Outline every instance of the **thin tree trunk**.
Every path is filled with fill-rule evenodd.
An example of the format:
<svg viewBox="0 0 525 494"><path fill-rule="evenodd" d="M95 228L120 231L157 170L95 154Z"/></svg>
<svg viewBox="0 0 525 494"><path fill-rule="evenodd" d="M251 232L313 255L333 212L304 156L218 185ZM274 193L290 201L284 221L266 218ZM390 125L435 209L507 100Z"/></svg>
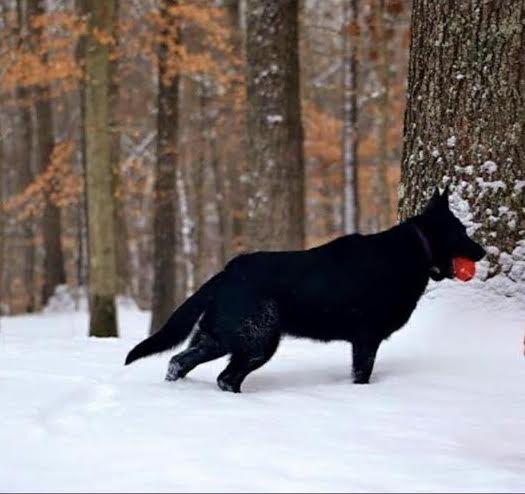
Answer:
<svg viewBox="0 0 525 494"><path fill-rule="evenodd" d="M79 136L80 160L80 164L84 187L83 187L81 199L78 204L77 217L77 262L76 266L78 287L84 286L88 286L88 275L89 247L87 227L88 222L87 179L86 146L86 131L85 126L86 118L85 77L85 58L86 36L81 36L78 41L75 53L76 60L82 71L82 76L79 81L78 88L78 95L80 111ZM76 0L75 8L78 16L83 18L86 14L86 6L84 0Z"/></svg>
<svg viewBox="0 0 525 494"><path fill-rule="evenodd" d="M42 303L45 305L54 292L57 286L66 282L63 252L61 242L61 214L59 209L47 196L42 221L42 228L44 248L44 278L42 290ZM37 129L37 150L38 170L42 173L50 163L50 158L54 147L53 122L50 89L45 85L38 85L35 89L35 109ZM45 14L45 0L27 0L27 6L28 22L32 16ZM38 40L42 33L41 28L37 28L34 32Z"/></svg>
<svg viewBox="0 0 525 494"><path fill-rule="evenodd" d="M227 194L225 185L225 181L222 177L222 171L220 165L215 122L209 125L212 130L209 143L210 151L210 158L211 170L213 175L215 192L215 199L218 216L219 238L220 265L224 265L228 259L228 252L229 240L232 234L229 230L226 216L224 213L226 208L225 199Z"/></svg>
<svg viewBox="0 0 525 494"><path fill-rule="evenodd" d="M277 250L303 247L305 235L304 218L304 185L303 130L301 120L299 76L298 32L298 0L248 0L247 5L246 53L247 57L247 104L248 155L250 168L249 229L249 239L252 248Z"/></svg>
<svg viewBox="0 0 525 494"><path fill-rule="evenodd" d="M22 86L18 86L16 92L18 103L20 123L20 136L21 144L19 148L18 187L20 192L26 189L33 179L33 174L31 166L31 162L33 146L33 128L30 102L31 94L30 90ZM35 300L36 296L34 284L34 276L35 254L33 224L32 218L27 218L21 226L22 230L22 239L23 243L20 254L22 259L23 277L23 281L28 301L26 308L27 312L33 312L35 308ZM28 30L26 13L24 10L24 6L21 0L17 0L18 34L21 43Z"/></svg>
<svg viewBox="0 0 525 494"><path fill-rule="evenodd" d="M206 161L209 144L208 134L211 128L207 118L207 113L209 110L210 100L208 94L207 82L204 78L198 83L192 85L197 89L198 109L199 114L198 121L198 127L199 143L196 151L195 184L196 238L196 254L195 258L196 284L199 285L204 282L208 271L208 259L209 253L206 252L206 231L208 226L206 215L206 180L207 163Z"/></svg>
<svg viewBox="0 0 525 494"><path fill-rule="evenodd" d="M386 37L385 20L385 4L384 0L374 0L375 10L374 18L376 19L379 58L378 63L378 72L380 87L380 92L378 104L378 158L375 181L375 191L374 195L376 203L376 209L378 220L378 228L381 230L389 227L391 222L390 192L389 187L388 165L389 161L387 135L389 122L388 118L389 112L389 66L388 45Z"/></svg>
<svg viewBox="0 0 525 494"><path fill-rule="evenodd" d="M153 249L154 273L152 307L151 333L157 331L173 311L175 302L175 214L177 154L179 76L169 76L168 67L170 54L168 44L179 40L166 40L169 32L166 26L161 33L162 39L158 47L158 105L157 128L157 158L155 174L153 233ZM177 0L163 0L161 6L161 14L167 25L171 24L175 21L169 12L170 7L177 5Z"/></svg>
<svg viewBox="0 0 525 494"><path fill-rule="evenodd" d="M344 181L343 206L343 230L345 234L355 233L359 228L359 203L357 175L358 171L358 145L357 82L357 53L358 25L357 21L358 11L358 0L344 0L343 7L344 11L343 46L343 159Z"/></svg>
<svg viewBox="0 0 525 494"><path fill-rule="evenodd" d="M180 169L177 169L176 182L177 192L179 204L181 228L181 240L185 270L185 297L189 296L193 293L195 286L195 272L192 257L192 235L193 225L190 216L188 194L183 175Z"/></svg>
<svg viewBox="0 0 525 494"><path fill-rule="evenodd" d="M524 122L525 66L525 3L521 1L477 2L474 9L469 2L413 0L412 30L408 82L408 98L405 116L402 173L399 191L399 209L401 218L405 218L421 210L436 185L450 185L452 192L451 203L474 235L488 250L490 262L489 277L503 271L516 287L522 286L525 261L523 242L525 231L525 177L523 162L525 154Z"/></svg>
<svg viewBox="0 0 525 494"><path fill-rule="evenodd" d="M247 176L246 161L246 150L247 144L246 125L242 124L239 130L238 158L227 160L225 178L228 182L223 184L223 202L225 206L220 212L224 227L225 236L224 240L226 253L225 260L229 257L240 253L247 248L246 230L247 224L247 208L248 196L246 184L241 178ZM244 58L243 47L243 38L241 12L241 0L226 0L228 26L231 32L231 38L234 54L240 58ZM236 124L237 115L232 114L229 118L232 125Z"/></svg>
<svg viewBox="0 0 525 494"><path fill-rule="evenodd" d="M100 43L100 33L112 36L115 4L114 0L86 0L86 8L89 15L88 32L86 39L85 125L86 141L89 249L90 335L100 337L117 336L117 316L114 297L116 292L116 273L114 229L114 201L112 183L109 80L110 76L110 45Z"/></svg>
<svg viewBox="0 0 525 494"><path fill-rule="evenodd" d="M5 248L5 231L4 218L5 214L3 208L0 208L0 318L4 312L4 276L5 254L4 256ZM3 204L4 196L4 138L2 128L2 122L0 118L0 204Z"/></svg>
<svg viewBox="0 0 525 494"><path fill-rule="evenodd" d="M121 154L121 135L118 118L119 118L119 89L118 58L114 57L110 64L110 108L112 109L110 126L111 132L111 162L113 170L114 187L115 213L115 243L117 278L117 293L125 294L129 291L130 259L128 240L128 231L125 213L124 192L121 174L121 168L120 164ZM115 49L117 49L119 41L118 24L119 0L115 0L114 22L115 28Z"/></svg>

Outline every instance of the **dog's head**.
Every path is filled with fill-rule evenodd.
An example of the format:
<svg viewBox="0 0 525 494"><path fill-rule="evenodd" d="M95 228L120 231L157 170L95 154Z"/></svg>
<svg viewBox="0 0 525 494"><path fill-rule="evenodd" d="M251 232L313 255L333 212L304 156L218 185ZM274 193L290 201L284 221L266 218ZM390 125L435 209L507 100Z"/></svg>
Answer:
<svg viewBox="0 0 525 494"><path fill-rule="evenodd" d="M469 237L466 228L452 212L449 207L448 187L441 195L437 187L427 206L421 215L425 226L432 252L432 261L433 267L429 276L436 281L454 277L453 261L454 257L464 257L476 262L482 259L486 253L483 247Z"/></svg>

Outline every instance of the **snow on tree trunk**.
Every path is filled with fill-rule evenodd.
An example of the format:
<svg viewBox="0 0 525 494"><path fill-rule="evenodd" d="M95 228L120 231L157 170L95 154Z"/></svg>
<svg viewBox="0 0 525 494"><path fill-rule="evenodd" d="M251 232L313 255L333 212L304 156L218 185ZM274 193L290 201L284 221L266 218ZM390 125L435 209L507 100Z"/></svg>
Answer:
<svg viewBox="0 0 525 494"><path fill-rule="evenodd" d="M497 2L457 2L450 0L435 2L415 0L413 4L411 45L408 81L408 98L405 120L401 184L399 190L399 212L402 219L419 211L436 185L450 184L453 201L476 238L488 249L490 262L486 276L490 278L502 271L516 287L525 278L524 243L525 180L523 159L525 155L524 122L524 69L525 37L524 33L525 9L522 1L504 0Z"/></svg>
<svg viewBox="0 0 525 494"><path fill-rule="evenodd" d="M110 101L110 45L107 41L113 34L114 1L86 0L86 9L88 13L88 33L86 37L85 63L86 67L85 98L85 119L88 211L89 254L90 335L101 337L117 336L117 317L114 299L116 291L116 267L114 233L114 202L112 182L113 177L111 160Z"/></svg>
<svg viewBox="0 0 525 494"><path fill-rule="evenodd" d="M247 107L248 165L250 169L250 197L248 203L248 241L252 248L277 249L302 248L304 241L304 188L303 135L300 102L298 40L298 0L248 0L246 7Z"/></svg>
<svg viewBox="0 0 525 494"><path fill-rule="evenodd" d="M343 105L343 168L344 180L343 203L343 230L346 235L357 231L359 226L359 210L357 180L357 148L358 144L357 123L357 60L356 56L358 0L345 0L343 4L344 25L343 30Z"/></svg>
<svg viewBox="0 0 525 494"><path fill-rule="evenodd" d="M173 311L175 303L175 214L176 186L179 89L179 75L168 75L170 53L167 42L179 42L165 39L170 31L168 25L174 21L169 11L177 2L173 0L163 0L161 11L166 25L162 33L162 40L158 47L158 103L157 126L157 158L155 174L153 226L154 245L153 250L154 274L152 301L152 315L150 333L157 331Z"/></svg>

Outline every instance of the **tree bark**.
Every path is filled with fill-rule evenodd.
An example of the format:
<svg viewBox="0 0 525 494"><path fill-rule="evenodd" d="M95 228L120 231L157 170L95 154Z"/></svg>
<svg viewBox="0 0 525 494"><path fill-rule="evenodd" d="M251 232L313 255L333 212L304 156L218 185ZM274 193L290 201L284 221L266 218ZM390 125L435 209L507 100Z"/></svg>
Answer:
<svg viewBox="0 0 525 494"><path fill-rule="evenodd" d="M89 258L88 225L87 179L86 146L86 131L85 127L86 117L86 111L85 84L86 80L85 71L85 59L86 37L85 35L79 37L75 51L75 55L77 63L82 71L82 76L79 81L78 86L78 96L80 111L79 138L80 156L80 166L84 184L77 211L77 245L76 274L78 287L84 286L88 286ZM86 15L86 6L84 0L76 0L75 5L77 15L83 19Z"/></svg>
<svg viewBox="0 0 525 494"><path fill-rule="evenodd" d="M198 119L198 148L195 152L195 163L193 168L195 193L195 215L196 219L195 258L195 270L196 284L199 286L205 281L208 269L208 259L209 253L206 253L206 241L207 237L206 232L208 225L206 214L206 177L208 169L207 164L208 133L209 132L207 114L209 110L210 100L208 96L207 80L204 79L192 84L197 93Z"/></svg>
<svg viewBox="0 0 525 494"><path fill-rule="evenodd" d="M524 123L525 111L524 104L525 2L512 0L493 2L474 2L475 8L467 2L415 0L413 4L411 44L408 83L408 100L405 116L402 176L399 192L399 213L405 218L419 211L436 185L451 185L453 205L479 241L488 248L490 263L488 277L503 271L513 280L523 282L524 270L523 250L525 198L524 164L525 146Z"/></svg>
<svg viewBox="0 0 525 494"><path fill-rule="evenodd" d="M42 303L45 305L53 294L57 286L66 282L63 252L61 242L61 215L60 210L47 196L42 221L42 228L44 248L44 265L42 295ZM47 85L37 85L34 92L35 98L35 110L37 129L37 153L38 169L42 174L50 163L50 159L54 146L53 116L52 111L50 89ZM27 0L27 9L28 19L35 15L45 15L45 0ZM41 29L36 29L34 33L37 40L42 34Z"/></svg>
<svg viewBox="0 0 525 494"><path fill-rule="evenodd" d="M377 221L379 230L385 229L391 226L390 190L388 176L388 166L389 160L387 135L389 123L388 117L390 112L389 105L389 63L388 44L386 36L385 19L385 0L375 0L375 17L377 28L378 50L379 59L378 62L378 77L380 85L380 92L378 104L378 158L375 179L375 188L374 195L376 203Z"/></svg>
<svg viewBox="0 0 525 494"><path fill-rule="evenodd" d="M31 110L31 92L27 87L21 86L17 86L16 95L18 101L21 145L19 149L18 184L18 188L20 192L24 191L33 180L33 174L31 166L32 152L34 144L33 139L33 128ZM26 308L27 312L33 312L35 309L36 296L34 282L35 252L34 241L33 220L30 217L21 224L23 245L21 246L20 257L22 258L23 278L24 287L27 294L27 304ZM27 13L21 0L17 0L18 34L21 44L28 31Z"/></svg>
<svg viewBox="0 0 525 494"><path fill-rule="evenodd" d="M222 228L224 232L224 256L225 260L244 251L247 247L246 237L247 233L247 206L248 198L246 183L241 179L247 175L246 164L246 155L247 141L246 126L243 121L239 126L239 115L232 114L227 121L238 130L238 146L236 159L227 159L224 174L226 178L221 188L217 187L218 194L223 198L219 204L224 206L220 213L222 217ZM244 59L243 46L243 37L241 0L226 0L227 20L231 34L230 38L235 56ZM232 97L231 104L235 104Z"/></svg>
<svg viewBox="0 0 525 494"><path fill-rule="evenodd" d="M344 189L343 194L343 232L348 235L359 230L359 203L357 174L358 170L358 146L357 83L357 52L358 26L357 21L358 11L358 0L344 0L343 7L344 22L343 33L343 154Z"/></svg>
<svg viewBox="0 0 525 494"><path fill-rule="evenodd" d="M86 39L85 127L86 139L89 251L90 336L102 337L117 336L117 316L114 297L116 292L116 273L114 229L114 202L112 182L110 114L110 44L105 41L108 36L112 38L115 0L107 0L103 2L96 0L86 0L86 7L88 15L88 33Z"/></svg>
<svg viewBox="0 0 525 494"><path fill-rule="evenodd" d="M158 105L157 128L157 159L155 173L155 182L153 224L153 250L154 272L151 327L150 332L155 333L166 320L174 309L175 299L175 215L178 123L178 104L179 76L168 77L169 51L168 42L178 42L178 40L166 40L169 31L166 26L161 33L162 39L158 47ZM161 13L164 22L168 25L175 21L169 12L169 8L177 4L177 0L163 0L161 6Z"/></svg>
<svg viewBox="0 0 525 494"><path fill-rule="evenodd" d="M247 21L246 38L247 73L247 103L248 161L250 169L250 196L248 206L249 237L248 242L252 249L301 249L304 244L304 185L303 134L300 101L298 38L298 0L248 0L246 8Z"/></svg>
<svg viewBox="0 0 525 494"><path fill-rule="evenodd" d="M5 246L5 228L4 224L5 220L5 213L2 207L0 210L0 318L4 312L4 286ZM0 204L3 204L4 196L4 139L2 127L2 123L0 120Z"/></svg>
<svg viewBox="0 0 525 494"><path fill-rule="evenodd" d="M111 162L113 170L113 191L115 203L115 244L117 279L117 293L126 294L129 288L130 270L130 257L128 241L128 231L125 213L124 194L122 181L120 161L121 157L121 134L119 126L119 86L118 59L116 55L111 61L110 66L110 86L109 90L110 106L112 110L110 118L111 140ZM114 18L113 22L115 27L115 49L117 49L119 41L118 22L119 0L115 0L115 5Z"/></svg>

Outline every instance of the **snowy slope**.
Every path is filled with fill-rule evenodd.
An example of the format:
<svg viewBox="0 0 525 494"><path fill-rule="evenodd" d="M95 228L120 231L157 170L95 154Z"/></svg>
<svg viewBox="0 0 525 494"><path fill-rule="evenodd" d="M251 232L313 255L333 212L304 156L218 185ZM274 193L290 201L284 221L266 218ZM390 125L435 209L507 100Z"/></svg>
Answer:
<svg viewBox="0 0 525 494"><path fill-rule="evenodd" d="M429 291L406 328L382 346L371 386L354 386L349 379L350 349L343 343L326 345L286 339L272 361L247 379L241 396L219 392L214 380L225 364L225 359L199 367L184 381L170 384L163 381L168 355L143 361L129 368L121 367L127 350L144 335L149 315L127 307L120 307L121 340L102 341L86 338L87 320L84 312L45 313L40 315L3 318L0 333L0 491L282 491L434 491L516 492L525 490L525 360L521 352L525 326L525 307L515 299L500 298L466 284L451 283Z"/></svg>

